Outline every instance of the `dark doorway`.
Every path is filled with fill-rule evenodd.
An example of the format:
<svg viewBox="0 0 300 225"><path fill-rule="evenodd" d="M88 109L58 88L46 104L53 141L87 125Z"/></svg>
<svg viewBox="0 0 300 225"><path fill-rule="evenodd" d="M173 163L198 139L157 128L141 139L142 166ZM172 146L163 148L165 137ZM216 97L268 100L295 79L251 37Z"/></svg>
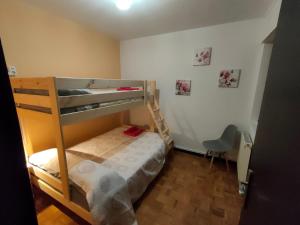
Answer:
<svg viewBox="0 0 300 225"><path fill-rule="evenodd" d="M25 158L22 141L17 115L11 89L6 65L1 42L0 40L0 119L0 127L1 131L0 136L0 142L1 160L0 167L2 172L1 175L1 197L0 224L7 225L37 225L37 221L35 211L32 193L28 174L26 166Z"/></svg>
<svg viewBox="0 0 300 225"><path fill-rule="evenodd" d="M300 224L300 196L299 192L300 188L300 78L300 0L283 0L276 35L273 48L269 70L261 109L259 119L257 131L250 164L250 168L254 171L250 181L248 194L241 217L240 225L293 225Z"/></svg>

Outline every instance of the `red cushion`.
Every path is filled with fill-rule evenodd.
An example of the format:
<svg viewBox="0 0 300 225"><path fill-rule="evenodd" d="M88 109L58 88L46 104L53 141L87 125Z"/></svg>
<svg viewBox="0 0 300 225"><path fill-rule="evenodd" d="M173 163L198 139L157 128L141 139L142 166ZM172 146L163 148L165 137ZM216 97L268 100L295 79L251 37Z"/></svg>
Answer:
<svg viewBox="0 0 300 225"><path fill-rule="evenodd" d="M131 127L127 129L124 131L123 132L124 134L132 137L136 137L140 135L140 134L144 132L144 129L140 128L136 126L132 126L134 127Z"/></svg>

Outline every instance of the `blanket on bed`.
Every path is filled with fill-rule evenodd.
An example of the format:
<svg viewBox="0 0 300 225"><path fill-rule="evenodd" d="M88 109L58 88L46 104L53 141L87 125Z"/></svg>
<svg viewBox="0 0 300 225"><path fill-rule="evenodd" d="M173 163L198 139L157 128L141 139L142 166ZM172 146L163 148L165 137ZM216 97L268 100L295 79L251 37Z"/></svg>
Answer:
<svg viewBox="0 0 300 225"><path fill-rule="evenodd" d="M123 131L129 127L119 127L107 133L89 140L81 143L68 149L67 152L75 156L81 156L81 157L98 163L105 167L114 171L127 181L129 192L132 202L135 202L144 192L149 184L157 175L163 167L165 160L165 144L158 134L150 132L145 132L136 138L131 137L123 134Z"/></svg>
<svg viewBox="0 0 300 225"><path fill-rule="evenodd" d="M127 187L127 183L122 177L112 170L102 166L99 164L89 160L83 160L72 168L69 172L69 174L73 182L83 189L86 193L86 198L89 205L90 211L94 219L96 225L109 225L121 224L124 225L137 225L135 215Z"/></svg>
<svg viewBox="0 0 300 225"><path fill-rule="evenodd" d="M130 218L134 218L131 202L135 202L144 192L149 184L157 175L163 167L165 160L165 145L163 141L157 133L147 132L142 133L139 137L132 137L122 134L129 127L118 127L106 133L71 147L66 150L66 155L68 168L71 181L85 193L88 205L96 221L103 221L102 223L107 225L111 224L126 225L134 223ZM49 149L30 156L29 162L48 172L57 177L60 177L56 149ZM116 205L116 201L122 210L118 211L112 210L113 205ZM107 184L115 186L112 189L102 190ZM83 169L92 167L87 172ZM114 221L114 217L116 217L118 221ZM121 197L122 201L117 200ZM125 195L128 194L128 199Z"/></svg>

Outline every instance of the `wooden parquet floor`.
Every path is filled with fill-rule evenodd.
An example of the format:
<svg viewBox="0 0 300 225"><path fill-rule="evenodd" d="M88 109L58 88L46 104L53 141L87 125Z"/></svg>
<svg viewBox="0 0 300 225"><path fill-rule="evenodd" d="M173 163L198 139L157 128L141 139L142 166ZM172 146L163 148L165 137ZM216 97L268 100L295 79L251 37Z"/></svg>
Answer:
<svg viewBox="0 0 300 225"><path fill-rule="evenodd" d="M236 174L236 168L234 164L230 164L230 172L226 171L225 161L220 160L216 160L213 169L209 172L209 159L199 156L179 151L174 151L167 164L161 173L148 189L141 199L135 205L136 214L139 225L238 225L243 200L238 194L238 186ZM76 225L83 223L72 215L68 213L69 217L61 211L48 200L38 195L36 201L39 225L46 225L50 224L61 225Z"/></svg>

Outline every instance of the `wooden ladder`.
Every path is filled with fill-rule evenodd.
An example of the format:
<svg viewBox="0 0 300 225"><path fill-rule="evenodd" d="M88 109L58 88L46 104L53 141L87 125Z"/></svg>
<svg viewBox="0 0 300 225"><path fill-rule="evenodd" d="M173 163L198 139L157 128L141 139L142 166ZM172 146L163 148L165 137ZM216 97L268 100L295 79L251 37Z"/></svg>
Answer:
<svg viewBox="0 0 300 225"><path fill-rule="evenodd" d="M166 145L168 153L173 147L173 144L174 142L171 136L170 137L170 132L169 127L168 127L164 117L163 116L160 110L159 105L155 97L154 95L152 101L148 101L147 106L155 125L161 137L164 141Z"/></svg>

